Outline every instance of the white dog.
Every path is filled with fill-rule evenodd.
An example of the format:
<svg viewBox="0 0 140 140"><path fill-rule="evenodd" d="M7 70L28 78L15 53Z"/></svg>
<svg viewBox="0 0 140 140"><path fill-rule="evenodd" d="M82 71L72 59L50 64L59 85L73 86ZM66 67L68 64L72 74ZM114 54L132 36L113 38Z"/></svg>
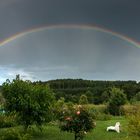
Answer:
<svg viewBox="0 0 140 140"><path fill-rule="evenodd" d="M107 127L107 131L112 130L113 131L117 131L115 132L120 133L120 122L116 122L115 126L111 126Z"/></svg>

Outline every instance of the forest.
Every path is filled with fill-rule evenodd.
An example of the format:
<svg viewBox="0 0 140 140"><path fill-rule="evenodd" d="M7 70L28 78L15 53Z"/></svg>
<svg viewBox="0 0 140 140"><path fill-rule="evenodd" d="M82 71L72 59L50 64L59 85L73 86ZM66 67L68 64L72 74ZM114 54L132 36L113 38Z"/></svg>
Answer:
<svg viewBox="0 0 140 140"><path fill-rule="evenodd" d="M32 84L39 84L43 85L48 84L55 94L56 99L60 99L60 97L64 97L65 99L65 101L70 101L74 103L78 103L80 96L84 94L85 95L87 96L88 100L89 103L96 104L100 104L107 103L110 98L111 94L110 93L111 88L113 88L113 87L121 89L126 96L128 101L132 101L139 95L140 91L140 82L134 81L106 81L92 80L74 79L55 79L57 80L52 80L44 82L40 81L35 82Z"/></svg>

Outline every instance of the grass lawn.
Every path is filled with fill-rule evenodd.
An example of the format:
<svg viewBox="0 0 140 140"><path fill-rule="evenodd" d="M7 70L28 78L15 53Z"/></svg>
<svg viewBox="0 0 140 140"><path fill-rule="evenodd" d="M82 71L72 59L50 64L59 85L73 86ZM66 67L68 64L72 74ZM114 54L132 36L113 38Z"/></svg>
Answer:
<svg viewBox="0 0 140 140"><path fill-rule="evenodd" d="M84 139L85 140L124 140L122 139L126 138L127 134L127 129L126 131L127 125L127 121L125 118L117 117L116 117L111 120L105 121L96 121L97 125L95 129L89 133L88 133ZM60 129L56 126L48 125L50 126L45 126L42 134L40 133L35 132L33 137L32 140L74 140L74 135L70 133L60 131ZM119 133L113 132L107 132L106 129L107 126L114 125L118 120L121 124L121 133L117 134Z"/></svg>

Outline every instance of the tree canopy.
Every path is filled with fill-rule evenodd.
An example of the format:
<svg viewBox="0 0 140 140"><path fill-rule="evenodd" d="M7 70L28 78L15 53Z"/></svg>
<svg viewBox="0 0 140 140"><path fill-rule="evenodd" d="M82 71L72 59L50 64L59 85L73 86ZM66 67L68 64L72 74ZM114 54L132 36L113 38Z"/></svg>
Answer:
<svg viewBox="0 0 140 140"><path fill-rule="evenodd" d="M48 86L44 85L46 86L36 84L34 85L29 81L24 81L18 76L11 82L10 80L6 80L6 81L2 86L2 92L3 96L5 99L5 109L7 113L13 112L17 115L19 122L25 126L25 128L28 128L30 125L34 124L38 126L40 126L44 123L48 121L50 115L50 111L49 108L54 99L54 97L53 93Z"/></svg>

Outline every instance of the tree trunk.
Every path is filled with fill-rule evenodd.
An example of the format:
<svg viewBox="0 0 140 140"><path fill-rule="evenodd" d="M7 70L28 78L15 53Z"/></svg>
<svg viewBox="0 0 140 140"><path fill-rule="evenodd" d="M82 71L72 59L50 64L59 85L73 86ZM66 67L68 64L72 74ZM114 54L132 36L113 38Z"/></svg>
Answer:
<svg viewBox="0 0 140 140"><path fill-rule="evenodd" d="M77 140L78 136L77 137L77 133L75 133L75 140Z"/></svg>

